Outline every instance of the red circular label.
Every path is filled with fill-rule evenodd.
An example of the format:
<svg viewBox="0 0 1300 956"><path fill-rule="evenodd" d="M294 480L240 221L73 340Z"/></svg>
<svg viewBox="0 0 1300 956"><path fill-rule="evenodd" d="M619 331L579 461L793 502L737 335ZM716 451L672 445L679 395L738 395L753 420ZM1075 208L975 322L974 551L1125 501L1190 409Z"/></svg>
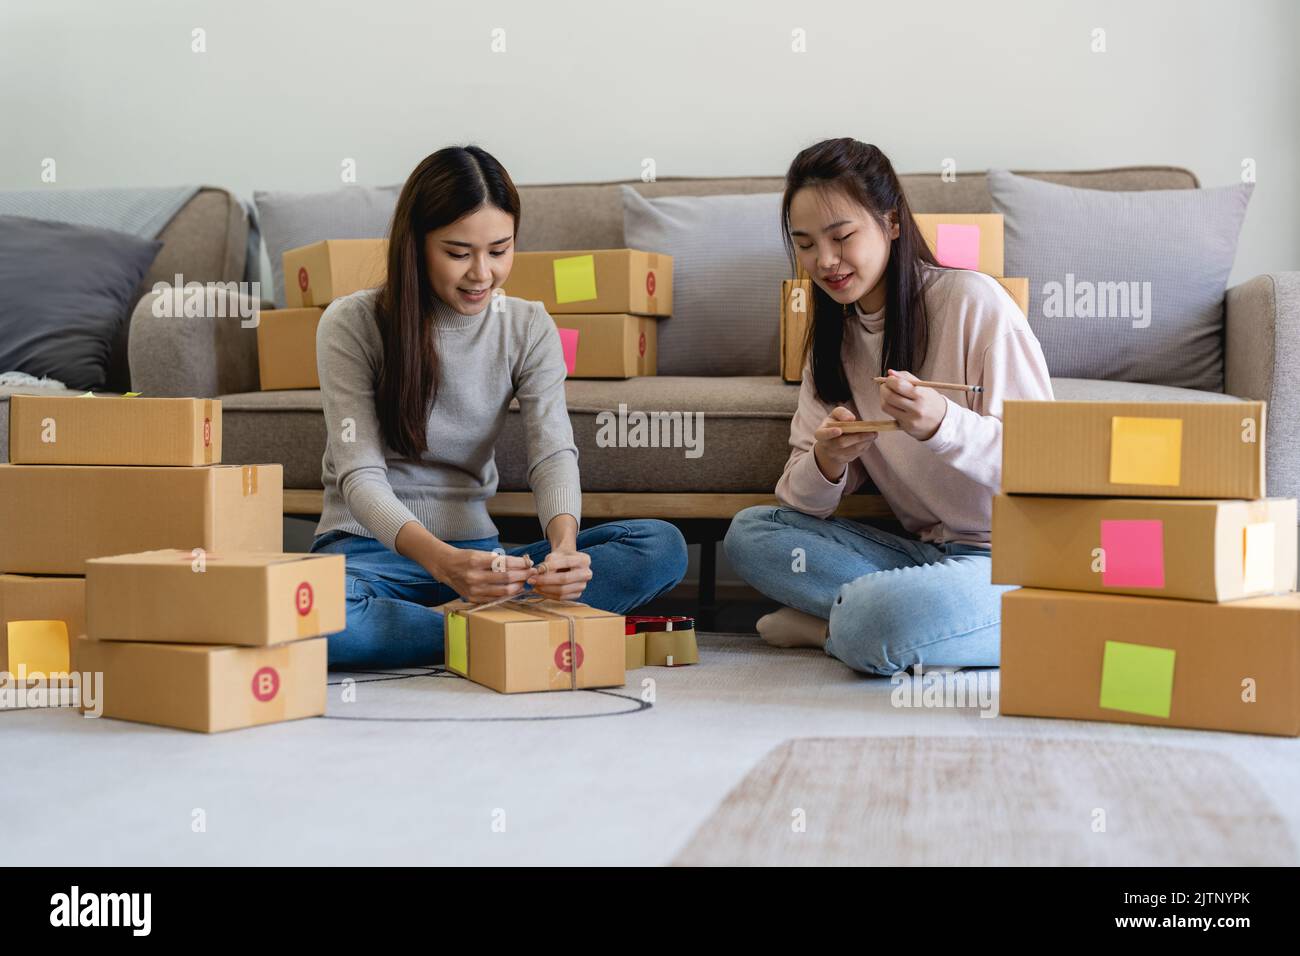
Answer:
<svg viewBox="0 0 1300 956"><path fill-rule="evenodd" d="M210 445L211 439L211 420L205 417L203 424L203 442L205 447Z"/></svg>
<svg viewBox="0 0 1300 956"><path fill-rule="evenodd" d="M646 337L644 331L640 334L638 346L640 356L644 356L646 351Z"/></svg>
<svg viewBox="0 0 1300 956"><path fill-rule="evenodd" d="M555 655L555 662L557 669L565 673L570 673L573 669L570 662L570 645L566 642L557 647ZM575 642L573 646L575 651L576 660L578 669L582 666L584 655L581 645Z"/></svg>
<svg viewBox="0 0 1300 956"><path fill-rule="evenodd" d="M308 582L301 582L297 587L295 595L295 603L297 611L300 616L305 616L311 611L313 604L313 590L311 586Z"/></svg>
<svg viewBox="0 0 1300 956"><path fill-rule="evenodd" d="M264 702L269 701L275 697L280 685L280 679L277 671L271 667L262 667L254 674L252 682L252 693L257 700Z"/></svg>
<svg viewBox="0 0 1300 956"><path fill-rule="evenodd" d="M298 271L298 284L301 291L306 292L309 286L309 278L308 273L305 267L300 267Z"/></svg>
<svg viewBox="0 0 1300 956"><path fill-rule="evenodd" d="M656 281L654 271L647 272L646 284L647 295L655 295Z"/></svg>

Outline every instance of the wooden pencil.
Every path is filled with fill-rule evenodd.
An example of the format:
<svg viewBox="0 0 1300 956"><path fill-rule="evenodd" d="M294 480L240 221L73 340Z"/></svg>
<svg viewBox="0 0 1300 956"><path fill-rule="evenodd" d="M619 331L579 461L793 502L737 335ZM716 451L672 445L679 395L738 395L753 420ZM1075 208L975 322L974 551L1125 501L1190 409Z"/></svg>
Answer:
<svg viewBox="0 0 1300 956"><path fill-rule="evenodd" d="M924 386L932 388L981 393L984 391L983 386L975 385L968 385L956 383L949 383L921 380L911 383L918 386ZM874 377L875 383L882 383L889 380L887 377Z"/></svg>

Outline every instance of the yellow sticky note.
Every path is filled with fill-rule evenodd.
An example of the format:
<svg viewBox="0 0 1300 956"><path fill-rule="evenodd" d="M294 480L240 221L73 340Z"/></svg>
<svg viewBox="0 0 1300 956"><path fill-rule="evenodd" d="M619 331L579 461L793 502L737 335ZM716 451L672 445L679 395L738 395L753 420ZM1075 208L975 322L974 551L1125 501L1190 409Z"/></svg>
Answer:
<svg viewBox="0 0 1300 956"><path fill-rule="evenodd" d="M1246 593L1270 592L1274 590L1275 569L1274 565L1275 543L1275 528L1271 522L1248 523L1244 529L1243 552L1243 588Z"/></svg>
<svg viewBox="0 0 1300 956"><path fill-rule="evenodd" d="M558 258L553 261L553 268L557 303L567 303L594 300L598 297L597 293L594 258L591 254L571 257Z"/></svg>
<svg viewBox="0 0 1300 956"><path fill-rule="evenodd" d="M43 674L66 673L70 670L70 649L66 622L61 620L9 621L7 629L9 671L16 675L23 666L28 674L39 672Z"/></svg>
<svg viewBox="0 0 1300 956"><path fill-rule="evenodd" d="M448 612L446 617L445 640L445 657L447 668L463 675L467 673L467 631L465 618L461 615L454 612Z"/></svg>
<svg viewBox="0 0 1300 956"><path fill-rule="evenodd" d="M1175 486L1180 483L1182 419L1116 416L1112 418L1110 466L1110 482L1117 484L1137 484Z"/></svg>
<svg viewBox="0 0 1300 956"><path fill-rule="evenodd" d="M1099 705L1103 708L1166 718L1170 715L1176 652L1172 649L1107 640L1104 651Z"/></svg>
<svg viewBox="0 0 1300 956"><path fill-rule="evenodd" d="M123 397L137 397L142 393L133 391L129 391L125 393Z"/></svg>

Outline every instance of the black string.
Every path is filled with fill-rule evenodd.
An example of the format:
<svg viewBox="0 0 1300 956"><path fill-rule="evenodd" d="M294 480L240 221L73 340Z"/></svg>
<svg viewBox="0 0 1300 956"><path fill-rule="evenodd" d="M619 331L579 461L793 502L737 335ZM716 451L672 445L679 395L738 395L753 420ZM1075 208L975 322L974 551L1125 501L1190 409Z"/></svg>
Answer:
<svg viewBox="0 0 1300 956"><path fill-rule="evenodd" d="M653 708L653 704L640 698L605 690L591 689L579 689L585 693L594 693L630 701L636 703L636 707L618 711L590 714L517 717L383 717L318 715L325 719L378 722L520 722L587 719L634 714ZM427 670L417 674L405 673L395 674L391 672L358 670L347 672L371 675L378 675L372 680L360 680L353 683L365 683L421 677L456 677L443 668L432 666ZM327 682L327 686L341 686L343 681Z"/></svg>

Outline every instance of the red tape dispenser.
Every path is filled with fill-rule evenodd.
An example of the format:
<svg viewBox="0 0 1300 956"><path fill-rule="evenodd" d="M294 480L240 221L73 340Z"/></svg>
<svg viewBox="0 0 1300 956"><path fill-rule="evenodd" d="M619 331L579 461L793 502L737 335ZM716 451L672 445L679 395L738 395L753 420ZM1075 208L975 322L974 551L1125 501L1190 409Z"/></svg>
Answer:
<svg viewBox="0 0 1300 956"><path fill-rule="evenodd" d="M627 669L635 669L642 666L682 666L699 662L694 618L683 616L633 616L625 616L625 631L628 641L628 656Z"/></svg>

